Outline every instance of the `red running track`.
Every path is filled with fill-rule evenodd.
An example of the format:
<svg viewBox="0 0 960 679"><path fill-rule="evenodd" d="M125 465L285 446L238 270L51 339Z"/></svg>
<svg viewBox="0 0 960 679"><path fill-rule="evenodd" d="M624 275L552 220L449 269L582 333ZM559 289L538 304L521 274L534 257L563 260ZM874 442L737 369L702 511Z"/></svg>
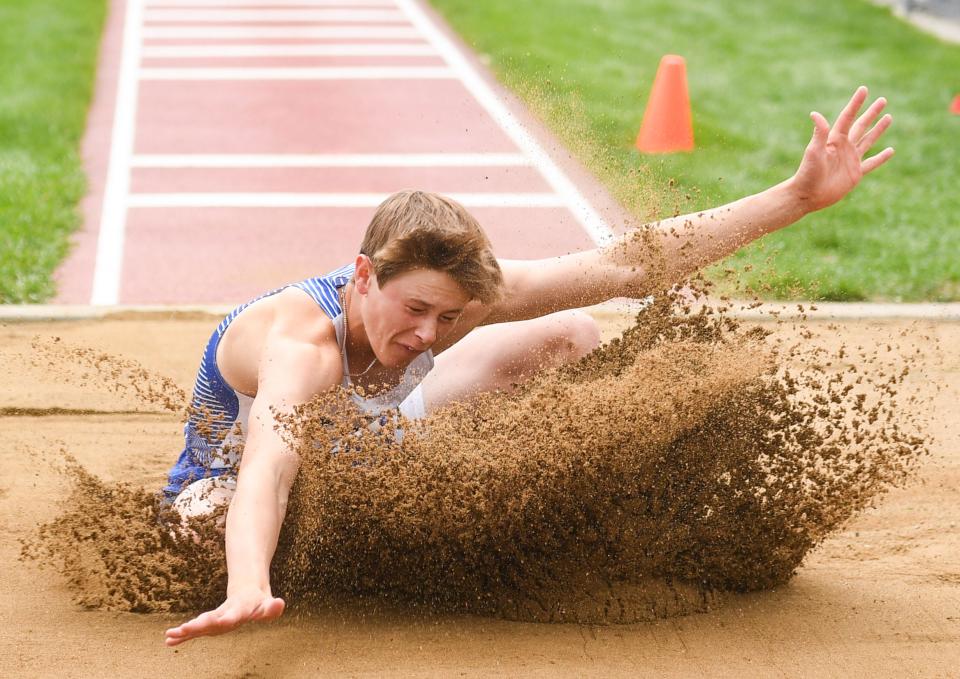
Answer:
<svg viewBox="0 0 960 679"><path fill-rule="evenodd" d="M84 225L57 276L60 304L224 304L240 302L271 288L330 270L351 260L377 203L394 190L419 187L460 198L483 224L501 258L539 258L592 247L610 236L609 224L625 223L617 206L510 94L505 91L430 9L413 0L233 0L114 0L103 42L97 87L83 150L91 190L83 203Z"/></svg>

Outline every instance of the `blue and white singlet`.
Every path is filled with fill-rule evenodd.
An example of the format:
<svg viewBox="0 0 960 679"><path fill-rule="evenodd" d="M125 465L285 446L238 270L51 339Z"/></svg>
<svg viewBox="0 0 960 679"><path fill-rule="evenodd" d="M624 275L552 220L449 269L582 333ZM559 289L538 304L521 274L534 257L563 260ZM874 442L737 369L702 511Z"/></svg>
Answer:
<svg viewBox="0 0 960 679"><path fill-rule="evenodd" d="M253 398L234 390L222 376L216 362L217 348L226 330L242 311L256 302L290 287L298 288L310 296L333 322L343 361L343 387L350 385L344 343L344 320L337 290L349 282L354 272L354 264L349 264L325 275L308 279L270 291L234 309L219 325L210 338L202 358L193 393L191 413L184 429L185 445L176 463L169 472L168 483L163 490L164 500L171 501L189 484L200 479L236 473ZM400 383L395 387L375 397L364 398L352 393L354 400L364 413L375 416L398 407L407 417L423 417L422 398L418 392L413 395L422 400L418 403L408 398L433 366L433 353L428 350L420 355L408 366Z"/></svg>

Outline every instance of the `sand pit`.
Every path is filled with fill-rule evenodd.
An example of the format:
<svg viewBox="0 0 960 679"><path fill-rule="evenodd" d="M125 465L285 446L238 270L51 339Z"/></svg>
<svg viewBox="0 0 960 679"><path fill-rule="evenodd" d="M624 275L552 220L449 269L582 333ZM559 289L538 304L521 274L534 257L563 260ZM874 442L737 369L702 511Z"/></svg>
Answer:
<svg viewBox="0 0 960 679"><path fill-rule="evenodd" d="M920 345L921 357L908 381L934 398L931 455L923 460L918 480L882 499L878 509L867 512L812 554L792 581L771 591L733 596L710 613L632 625L537 625L470 616L418 612L377 599L315 606L276 625L188 645L176 653L161 647L162 630L183 616L86 612L71 603L71 595L56 574L18 561L19 543L40 522L53 518L66 489L62 476L43 472L62 447L106 481L125 480L148 487L156 487L180 446L178 417L146 406L136 394L78 387L83 375L57 381L24 363L36 335L134 358L188 390L201 346L215 319L169 321L128 319L96 322L9 325L4 328L3 356L10 387L2 393L0 431L5 473L0 505L7 538L4 542L5 638L0 664L4 674L65 675L64 658L69 658L68 676L135 675L149 662L163 661L164 673L175 676L314 676L325 673L446 675L535 674L566 675L658 673L679 675L706 670L713 674L833 674L847 672L946 674L958 663L960 552L955 530L960 460L957 434L949 428L957 415L957 357L946 355L922 335L940 336L940 347L955 346L960 330L956 325L932 326L899 338L905 326L853 324L824 332L826 343L872 346L893 339Z"/></svg>

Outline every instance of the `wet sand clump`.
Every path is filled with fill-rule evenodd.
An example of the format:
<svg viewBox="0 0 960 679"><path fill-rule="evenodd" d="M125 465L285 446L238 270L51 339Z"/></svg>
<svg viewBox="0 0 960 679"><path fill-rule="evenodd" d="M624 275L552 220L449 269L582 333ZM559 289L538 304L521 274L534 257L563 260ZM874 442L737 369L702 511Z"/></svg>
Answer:
<svg viewBox="0 0 960 679"><path fill-rule="evenodd" d="M707 609L729 592L767 588L787 581L811 549L892 485L903 482L927 447L921 424L910 414L922 411L902 389L907 372L901 355L884 365L879 349L843 349L833 356L805 341L788 345L764 329L742 326L729 316L709 309L693 310L664 295L625 334L574 365L539 375L510 393L489 394L470 403L450 406L421 423L403 422L400 442L392 422L373 427L356 413L333 417L343 393L320 396L283 424L301 460L272 574L274 592L294 603L310 599L375 598L431 609L546 621L630 622ZM224 567L214 519L177 534L150 492L105 484L73 465L74 491L60 517L42 529L27 551L63 568L82 605L129 610L196 610L218 604L224 592Z"/></svg>

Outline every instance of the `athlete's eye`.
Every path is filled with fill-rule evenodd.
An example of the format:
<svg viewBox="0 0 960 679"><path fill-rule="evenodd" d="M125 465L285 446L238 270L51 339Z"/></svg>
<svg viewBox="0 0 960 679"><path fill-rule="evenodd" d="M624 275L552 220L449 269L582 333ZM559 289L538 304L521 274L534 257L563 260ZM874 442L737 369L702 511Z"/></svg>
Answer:
<svg viewBox="0 0 960 679"><path fill-rule="evenodd" d="M452 323L456 321L458 317L459 316L454 316L456 317L441 317L441 321L445 323Z"/></svg>
<svg viewBox="0 0 960 679"><path fill-rule="evenodd" d="M411 313L416 314L420 314L424 313L424 309L415 308L410 306L407 306L407 308Z"/></svg>

